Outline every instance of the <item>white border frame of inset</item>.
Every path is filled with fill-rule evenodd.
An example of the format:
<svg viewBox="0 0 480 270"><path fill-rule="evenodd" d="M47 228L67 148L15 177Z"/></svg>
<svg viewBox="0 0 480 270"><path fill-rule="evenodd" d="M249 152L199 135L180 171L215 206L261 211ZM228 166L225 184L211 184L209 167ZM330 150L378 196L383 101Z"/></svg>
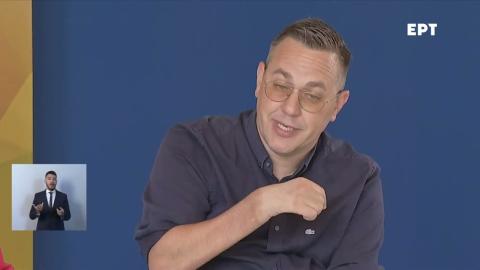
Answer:
<svg viewBox="0 0 480 270"><path fill-rule="evenodd" d="M67 194L68 198L71 215L71 219L65 222L65 231L83 231L87 229L87 164L12 164L12 230L17 231L32 231L36 230L37 219L33 220L29 219L29 213L35 193L45 190L45 182L44 184L45 173L52 170L57 173L57 189Z"/></svg>

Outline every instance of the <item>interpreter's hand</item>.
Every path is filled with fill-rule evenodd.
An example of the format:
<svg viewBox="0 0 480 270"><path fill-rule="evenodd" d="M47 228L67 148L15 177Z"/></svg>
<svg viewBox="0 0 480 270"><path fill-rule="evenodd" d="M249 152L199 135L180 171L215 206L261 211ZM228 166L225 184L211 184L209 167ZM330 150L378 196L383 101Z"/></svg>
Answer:
<svg viewBox="0 0 480 270"><path fill-rule="evenodd" d="M43 210L43 201L42 203L35 205L36 204L32 204L35 210L37 215L39 215Z"/></svg>
<svg viewBox="0 0 480 270"><path fill-rule="evenodd" d="M276 215L283 213L294 213L303 216L304 219L310 221L314 220L322 211L326 209L326 197L325 190L320 186L307 178L299 177L283 183L270 185L261 188L257 190L258 194L261 217L266 219L265 221Z"/></svg>
<svg viewBox="0 0 480 270"><path fill-rule="evenodd" d="M59 208L56 208L57 215L59 215L62 219L64 216L64 209L61 207L57 207Z"/></svg>

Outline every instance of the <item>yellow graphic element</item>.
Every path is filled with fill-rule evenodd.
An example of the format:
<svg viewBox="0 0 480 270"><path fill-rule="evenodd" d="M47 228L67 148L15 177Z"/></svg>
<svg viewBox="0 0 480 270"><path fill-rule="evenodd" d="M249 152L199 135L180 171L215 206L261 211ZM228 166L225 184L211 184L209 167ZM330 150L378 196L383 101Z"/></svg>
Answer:
<svg viewBox="0 0 480 270"><path fill-rule="evenodd" d="M0 140L0 247L3 251L4 259L15 267L15 269L26 270L33 269L33 250L32 233L23 231L13 232L12 227L11 164L16 163L32 163L33 147L33 93L32 70L32 5L31 0L21 1L0 1Z"/></svg>

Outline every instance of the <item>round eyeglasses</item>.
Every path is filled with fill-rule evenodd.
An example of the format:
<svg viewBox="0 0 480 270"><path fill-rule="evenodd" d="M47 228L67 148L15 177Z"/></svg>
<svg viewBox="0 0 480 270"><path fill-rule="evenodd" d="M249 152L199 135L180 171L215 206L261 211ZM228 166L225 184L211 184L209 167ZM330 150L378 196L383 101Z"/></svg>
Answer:
<svg viewBox="0 0 480 270"><path fill-rule="evenodd" d="M339 90L334 97L329 98L316 91L308 89L298 89L299 93L298 97L300 105L302 109L308 112L314 113L322 111L326 104L333 98L337 97L343 90ZM271 81L265 81L265 95L271 100L275 102L282 102L288 99L295 89L296 88L289 83L277 80Z"/></svg>

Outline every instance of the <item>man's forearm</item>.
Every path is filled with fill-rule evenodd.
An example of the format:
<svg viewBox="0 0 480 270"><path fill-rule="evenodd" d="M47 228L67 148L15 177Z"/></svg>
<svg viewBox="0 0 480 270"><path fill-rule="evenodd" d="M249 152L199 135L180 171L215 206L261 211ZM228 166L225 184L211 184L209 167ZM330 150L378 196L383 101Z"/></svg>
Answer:
<svg viewBox="0 0 480 270"><path fill-rule="evenodd" d="M260 195L258 190L249 195L241 201L220 215L212 219L193 224L181 225L172 228L153 246L148 256L150 270L171 269L196 269L233 245L251 233L268 220L268 218L259 208Z"/></svg>

